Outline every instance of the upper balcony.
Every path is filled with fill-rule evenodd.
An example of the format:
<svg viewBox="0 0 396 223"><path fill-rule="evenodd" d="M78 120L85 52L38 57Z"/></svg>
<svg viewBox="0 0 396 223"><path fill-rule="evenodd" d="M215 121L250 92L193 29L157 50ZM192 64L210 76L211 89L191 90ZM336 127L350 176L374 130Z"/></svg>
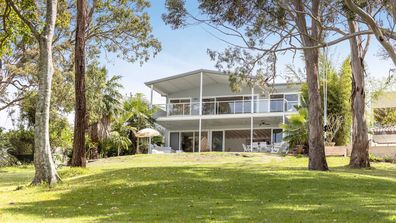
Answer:
<svg viewBox="0 0 396 223"><path fill-rule="evenodd" d="M216 115L239 114L262 113L279 112L296 112L296 106L299 105L299 101L289 101L285 99L257 99L253 101L253 113L252 110L252 101L244 100L218 101L206 101L202 102L202 115ZM201 104L198 102L183 102L181 103L171 103L159 105L156 106L161 109L166 112L166 116L193 116L200 115L199 109Z"/></svg>

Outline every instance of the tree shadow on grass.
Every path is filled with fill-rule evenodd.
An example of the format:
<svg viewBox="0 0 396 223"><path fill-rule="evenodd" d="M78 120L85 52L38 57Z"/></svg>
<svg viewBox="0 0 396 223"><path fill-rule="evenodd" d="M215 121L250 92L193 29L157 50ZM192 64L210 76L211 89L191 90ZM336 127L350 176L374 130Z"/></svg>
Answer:
<svg viewBox="0 0 396 223"><path fill-rule="evenodd" d="M0 173L0 191L2 187L6 187L15 186L21 185L21 182L30 182L32 178L33 171L25 172L21 172L17 174L14 173L10 171L5 171L2 173Z"/></svg>
<svg viewBox="0 0 396 223"><path fill-rule="evenodd" d="M73 185L70 190L63 190L58 199L25 203L18 203L3 210L7 212L19 214L33 215L43 219L76 218L87 221L104 222L114 221L119 222L198 222L216 221L249 222L327 222L335 220L339 222L366 222L370 221L393 222L396 214L396 196L394 192L396 185L395 181L380 178L354 175L349 176L319 172L302 171L298 169L243 168L200 167L189 166L185 167L152 167L111 170L96 174L66 181L65 184Z"/></svg>

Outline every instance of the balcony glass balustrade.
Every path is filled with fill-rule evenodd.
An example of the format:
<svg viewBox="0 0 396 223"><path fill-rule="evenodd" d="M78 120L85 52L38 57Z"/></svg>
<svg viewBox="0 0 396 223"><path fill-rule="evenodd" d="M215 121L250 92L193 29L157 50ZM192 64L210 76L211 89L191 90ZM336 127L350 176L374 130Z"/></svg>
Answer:
<svg viewBox="0 0 396 223"><path fill-rule="evenodd" d="M232 101L211 101L202 103L202 115L213 115L236 114L244 114L251 113L251 101L245 100L236 100ZM253 101L253 113L283 112L295 112L299 101L288 101L285 99L260 99ZM170 103L164 106L157 106L160 108L166 108L167 114L169 116L182 116L199 115L199 102L192 102L190 103Z"/></svg>

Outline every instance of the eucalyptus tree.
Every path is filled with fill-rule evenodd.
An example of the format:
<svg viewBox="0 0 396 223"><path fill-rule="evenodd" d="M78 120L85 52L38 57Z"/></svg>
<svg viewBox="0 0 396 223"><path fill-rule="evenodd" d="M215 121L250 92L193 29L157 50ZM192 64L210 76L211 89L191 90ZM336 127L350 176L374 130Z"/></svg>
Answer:
<svg viewBox="0 0 396 223"><path fill-rule="evenodd" d="M362 1L344 0L346 6L361 19L360 21L366 24L371 29L373 33L376 38L393 62L396 67L396 49L394 45L394 41L396 38L395 30L396 28L396 0L380 1ZM366 7L369 5L371 7Z"/></svg>
<svg viewBox="0 0 396 223"><path fill-rule="evenodd" d="M85 33L86 27L87 14L86 10L87 10L86 0L77 0L76 32L74 55L75 69L75 114L74 131L73 150L73 154L71 164L73 166L79 166L84 167L86 166L85 143L86 115L86 106L85 83L85 41L86 37Z"/></svg>
<svg viewBox="0 0 396 223"><path fill-rule="evenodd" d="M365 46L361 36L356 36L349 39L350 44L352 73L352 118L353 122L352 137L352 150L350 162L350 167L361 168L370 166L368 149L369 151L368 129L365 116L366 95L365 80L366 73L365 68L364 58L367 52L369 43L369 35L366 39ZM362 24L366 24L370 29L385 51L386 57L390 57L396 66L396 51L392 44L396 39L395 31L396 19L396 1L392 0L388 1L359 1L345 0L345 12L349 29L349 33L353 33L357 32L361 29Z"/></svg>
<svg viewBox="0 0 396 223"><path fill-rule="evenodd" d="M93 0L86 3L87 7L79 6L87 9L81 14L86 14L85 42L89 56L96 56L102 51L113 54L129 62L137 62L144 63L159 52L161 48L159 41L153 36L149 16L145 11L146 8L150 7L150 3L145 0L129 0L123 1L101 0ZM82 159L83 159L85 147L84 138L86 118L85 114L86 104L84 97L85 92L84 79L85 78L83 70L79 70L76 74L76 105L75 131L74 146L73 150L76 156L73 156L73 162L75 166L83 166ZM81 69L83 65L81 63L77 66ZM79 61L81 62L82 58L80 54ZM80 45L80 48L75 50L83 50ZM83 36L79 35L80 40ZM85 1L80 0L83 4Z"/></svg>
<svg viewBox="0 0 396 223"><path fill-rule="evenodd" d="M364 58L367 52L369 44L369 35L367 38L365 47L361 36L356 36L349 39L351 55L352 81L351 103L352 111L352 148L349 166L356 168L370 167L369 152L368 128L367 126L365 112L366 103L365 88L365 69ZM359 27L358 23L350 12L347 16L349 32L354 33L359 31Z"/></svg>
<svg viewBox="0 0 396 223"><path fill-rule="evenodd" d="M52 158L49 139L49 115L51 92L52 77L54 70L52 56L52 45L57 14L57 0L50 0L34 2L28 1L24 1L6 0L7 5L12 9L28 30L37 42L39 47L38 72L38 96L35 120L35 151L34 155L35 175L32 184L37 184L45 182L51 185L56 183L59 179Z"/></svg>
<svg viewBox="0 0 396 223"><path fill-rule="evenodd" d="M268 86L276 74L276 63L278 55L287 52L303 52L308 88L309 122L309 163L308 168L314 170L328 170L324 151L323 124L321 100L319 89L319 62L320 48L328 47L349 39L354 36L372 33L369 29L358 32L339 35L337 25L342 24L338 1L318 0L304 1L300 0L286 1L257 0L253 1L199 0L199 13L197 17L188 11L183 0L167 0L166 5L168 12L163 17L166 23L175 28L179 28L195 23L205 24L212 28L219 33L219 38L230 46L222 52L208 51L211 58L217 61L216 68L234 74L230 79L235 82L245 81L251 83L253 79L261 86Z"/></svg>

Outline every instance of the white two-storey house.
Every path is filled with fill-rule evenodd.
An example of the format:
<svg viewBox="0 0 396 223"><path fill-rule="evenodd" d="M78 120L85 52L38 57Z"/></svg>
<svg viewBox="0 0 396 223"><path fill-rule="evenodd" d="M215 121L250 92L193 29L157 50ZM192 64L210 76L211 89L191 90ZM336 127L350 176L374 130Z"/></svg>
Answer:
<svg viewBox="0 0 396 223"><path fill-rule="evenodd" d="M296 113L295 106L300 104L300 84L275 84L270 93L266 93L260 88L243 87L240 92L232 92L229 83L229 75L221 72L206 70L197 70L144 83L151 89L151 103L154 90L166 98L166 105L156 105L161 109L155 116L156 123L162 126L165 130L165 145L175 150L182 150L186 152L200 152L215 151L234 152L243 151L243 148L254 143L264 143L271 144L282 141L282 130L279 126L284 123L289 115Z"/></svg>

